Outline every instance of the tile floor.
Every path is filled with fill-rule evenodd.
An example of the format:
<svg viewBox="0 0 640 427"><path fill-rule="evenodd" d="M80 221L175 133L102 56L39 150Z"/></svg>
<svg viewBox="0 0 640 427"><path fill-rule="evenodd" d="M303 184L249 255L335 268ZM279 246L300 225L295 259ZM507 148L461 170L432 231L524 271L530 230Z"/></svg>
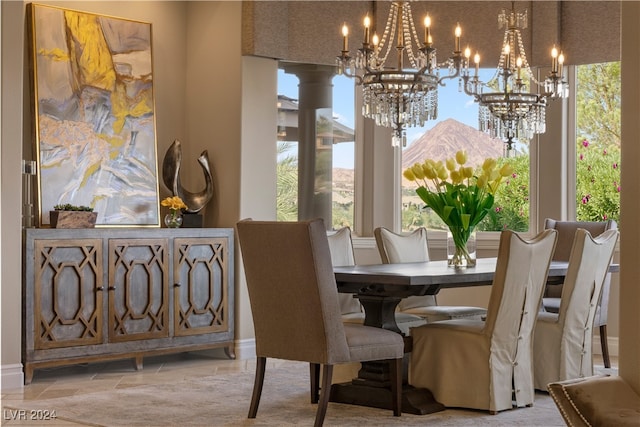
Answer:
<svg viewBox="0 0 640 427"><path fill-rule="evenodd" d="M206 351L144 358L144 369L136 371L132 360L124 360L101 363L84 364L36 370L31 384L21 389L1 390L2 410L0 425L63 426L79 426L75 423L61 420L45 422L41 420L19 419L30 418L30 414L21 414L4 407L7 406L14 407L22 402L46 399L151 384L173 383L180 381L223 373L250 371L255 372L255 359L229 360L221 349ZM612 357L612 370L603 369L601 357L595 355L594 364L598 372L617 373L617 358ZM284 362L269 360L274 366Z"/></svg>

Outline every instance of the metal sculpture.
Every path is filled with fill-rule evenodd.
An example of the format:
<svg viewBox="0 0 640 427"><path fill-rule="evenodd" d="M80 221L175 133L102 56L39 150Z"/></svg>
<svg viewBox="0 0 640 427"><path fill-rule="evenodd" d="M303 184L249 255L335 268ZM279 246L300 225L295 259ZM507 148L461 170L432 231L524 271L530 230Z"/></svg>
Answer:
<svg viewBox="0 0 640 427"><path fill-rule="evenodd" d="M205 189L199 192L190 192L182 187L179 176L182 158L181 142L176 139L167 151L163 160L163 165L162 170L164 183L172 192L174 196L179 196L188 207L185 212L192 213L196 213L203 209L208 202L213 198L213 182L207 150L203 151L197 160L203 171L206 185Z"/></svg>

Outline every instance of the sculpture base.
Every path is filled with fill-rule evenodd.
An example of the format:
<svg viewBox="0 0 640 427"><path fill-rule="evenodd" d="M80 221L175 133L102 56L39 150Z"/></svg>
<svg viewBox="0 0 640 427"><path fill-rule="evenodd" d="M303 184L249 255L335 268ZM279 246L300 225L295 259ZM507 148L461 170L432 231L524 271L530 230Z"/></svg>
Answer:
<svg viewBox="0 0 640 427"><path fill-rule="evenodd" d="M203 224L203 217L201 214L189 213L183 213L183 219L182 228L202 228Z"/></svg>

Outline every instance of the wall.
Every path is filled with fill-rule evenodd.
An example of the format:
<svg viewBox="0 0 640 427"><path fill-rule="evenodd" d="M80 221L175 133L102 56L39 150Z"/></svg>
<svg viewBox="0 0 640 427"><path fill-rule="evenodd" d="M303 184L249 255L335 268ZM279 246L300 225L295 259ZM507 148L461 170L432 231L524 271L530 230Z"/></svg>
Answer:
<svg viewBox="0 0 640 427"><path fill-rule="evenodd" d="M640 146L639 142L640 128L640 86L638 79L640 72L640 28L638 24L640 17L640 2L622 2L622 62L621 66L622 82L622 140L621 163L632 167L622 167L621 178L625 189L621 193L621 222L624 228L621 234L621 261L620 312L621 316L619 370L621 376L640 394L640 309L640 287L637 282L640 272L637 247L640 240L640 224L637 220L640 210L640 200L637 196L640 192L640 168L636 167L640 162Z"/></svg>
<svg viewBox="0 0 640 427"><path fill-rule="evenodd" d="M240 41L240 2L179 2L43 1L42 4L119 17L152 23L153 36L154 88L156 120L157 154L160 165L168 147L177 138L183 140L185 162L194 161L202 150L208 149L216 178L229 177L222 186L217 181L215 207L208 212L206 222L208 226L232 226L239 215L239 184L227 186L230 182L239 182L240 104L241 70ZM30 97L26 47L26 2L2 1L2 119L2 207L2 257L1 261L2 297L2 340L1 359L3 387L22 384L21 355L21 254L15 246L21 239L21 175L20 166L23 155L28 159L33 143L30 136L31 127L29 105ZM182 176L186 188L195 188L201 175L200 167L187 169ZM161 197L169 195L169 191L160 183ZM220 68L220 58L225 58L225 63Z"/></svg>
<svg viewBox="0 0 640 427"><path fill-rule="evenodd" d="M21 252L17 243L21 241L20 227L21 223L21 174L20 163L22 156L22 119L23 97L22 91L23 61L23 26L24 18L22 4L17 2L2 2L2 50L2 125L1 130L2 140L0 173L0 197L3 210L0 223L1 267L0 271L1 297L1 349L0 358L2 369L2 387L21 384L22 380L21 355L21 321Z"/></svg>

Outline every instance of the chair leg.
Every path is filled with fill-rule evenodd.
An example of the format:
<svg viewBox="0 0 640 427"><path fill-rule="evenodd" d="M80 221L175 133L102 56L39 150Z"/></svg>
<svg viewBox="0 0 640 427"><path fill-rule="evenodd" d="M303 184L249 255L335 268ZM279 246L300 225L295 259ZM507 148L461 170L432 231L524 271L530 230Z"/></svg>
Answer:
<svg viewBox="0 0 640 427"><path fill-rule="evenodd" d="M611 368L611 366L608 348L607 331L606 325L600 325L599 330L602 352L603 359L605 368Z"/></svg>
<svg viewBox="0 0 640 427"><path fill-rule="evenodd" d="M310 363L310 381L311 403L314 404L318 403L319 397L319 390L320 390L319 386L320 374L320 364L314 363Z"/></svg>
<svg viewBox="0 0 640 427"><path fill-rule="evenodd" d="M314 427L321 427L323 424L329 400L331 384L333 369L333 365L323 365L322 380L321 392L315 419Z"/></svg>
<svg viewBox="0 0 640 427"><path fill-rule="evenodd" d="M255 376L254 386L251 403L249 411L248 418L256 418L256 416L260 400L264 379L266 364L266 357L257 357L256 373Z"/></svg>
<svg viewBox="0 0 640 427"><path fill-rule="evenodd" d="M390 359L390 378L391 384L392 404L392 408L394 416L401 416L402 408L402 378L403 359L402 358L398 359Z"/></svg>

